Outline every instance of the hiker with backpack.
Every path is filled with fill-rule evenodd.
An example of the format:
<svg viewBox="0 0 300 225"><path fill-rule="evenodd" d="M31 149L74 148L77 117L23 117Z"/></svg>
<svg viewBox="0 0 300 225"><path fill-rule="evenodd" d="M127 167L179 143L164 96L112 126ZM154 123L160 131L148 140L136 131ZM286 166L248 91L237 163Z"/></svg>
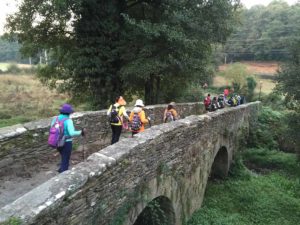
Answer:
<svg viewBox="0 0 300 225"><path fill-rule="evenodd" d="M174 121L178 119L178 114L174 107L175 107L175 102L171 102L171 104L170 102L164 112L163 121L165 123Z"/></svg>
<svg viewBox="0 0 300 225"><path fill-rule="evenodd" d="M129 120L131 124L131 128L132 136L135 134L136 134L145 130L145 126L144 125L150 122L150 117L146 118L145 112L143 108L144 108L143 100L139 99L137 100L136 101L135 106L134 108L130 114Z"/></svg>
<svg viewBox="0 0 300 225"><path fill-rule="evenodd" d="M124 117L128 120L129 118L125 108L126 102L122 96L118 96L115 100L115 103L110 106L107 112L111 126L112 132L112 137L111 144L118 142L121 134L124 121Z"/></svg>
<svg viewBox="0 0 300 225"><path fill-rule="evenodd" d="M67 104L63 104L60 109L60 114L53 119L51 123L50 131L48 141L49 146L56 148L59 152L61 156L61 160L60 167L58 170L59 174L69 169L69 162L72 150L72 137L83 135L81 136L85 136L86 131L84 127L81 131L75 130L73 122L70 116L74 111L71 105Z"/></svg>
<svg viewBox="0 0 300 225"><path fill-rule="evenodd" d="M206 110L209 111L211 110L211 101L210 94L208 94L206 98L204 100L204 105Z"/></svg>

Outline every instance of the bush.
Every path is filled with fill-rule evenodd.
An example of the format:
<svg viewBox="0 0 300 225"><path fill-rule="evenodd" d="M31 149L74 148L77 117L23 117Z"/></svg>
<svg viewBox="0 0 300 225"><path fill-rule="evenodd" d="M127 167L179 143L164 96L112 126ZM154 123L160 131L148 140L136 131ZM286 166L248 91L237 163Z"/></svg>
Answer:
<svg viewBox="0 0 300 225"><path fill-rule="evenodd" d="M6 74L7 73L15 74L19 74L23 71L16 65L18 64L10 64L7 68Z"/></svg>
<svg viewBox="0 0 300 225"><path fill-rule="evenodd" d="M276 92L273 92L268 95L262 96L262 98L261 100L264 105L266 105L275 110L284 110L286 109L284 97L280 94Z"/></svg>
<svg viewBox="0 0 300 225"><path fill-rule="evenodd" d="M247 91L246 96L249 102L253 100L254 92L255 89L257 84L256 79L255 81L254 77L248 77L246 78L247 82Z"/></svg>
<svg viewBox="0 0 300 225"><path fill-rule="evenodd" d="M11 117L11 116L7 111L1 112L0 110L0 120L10 119Z"/></svg>

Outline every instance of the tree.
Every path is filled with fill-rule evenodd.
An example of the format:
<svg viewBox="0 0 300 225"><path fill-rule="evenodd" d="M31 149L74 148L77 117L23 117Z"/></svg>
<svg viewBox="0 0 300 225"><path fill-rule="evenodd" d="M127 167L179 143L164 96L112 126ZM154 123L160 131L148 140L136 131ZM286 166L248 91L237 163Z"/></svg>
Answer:
<svg viewBox="0 0 300 225"><path fill-rule="evenodd" d="M247 86L247 77L251 76L250 75L250 74L247 70L246 66L240 63L236 63L229 65L229 66L226 70L221 72L221 75L225 77L225 79L232 83L234 88L235 93L236 92L239 92Z"/></svg>
<svg viewBox="0 0 300 225"><path fill-rule="evenodd" d="M42 50L48 50L50 59L48 65L42 66L39 71L39 78L51 87L70 93L74 100L88 102L96 108L104 107L111 103L116 95L123 94L130 96L134 93L144 96L147 104L155 103L171 98L168 93L179 92L196 79L200 80L205 76L204 72L211 52L211 43L224 43L234 24L236 10L239 5L239 0L206 1L196 0L187 1L181 0L58 0L41 1L24 0L17 13L9 17L7 26L11 35L17 35L19 41L22 45L22 53L28 56L36 54Z"/></svg>
<svg viewBox="0 0 300 225"><path fill-rule="evenodd" d="M295 147L298 152L299 158L300 160L300 138L299 140L300 132L300 72L299 74L300 68L300 40L296 40L291 46L290 49L291 55L289 61L281 67L281 69L278 74L277 81L277 87L276 85L277 90L284 94L290 108L294 109L294 112L291 112L290 115L289 122L288 120L290 131L289 129L289 134L294 141L294 145L299 147Z"/></svg>
<svg viewBox="0 0 300 225"><path fill-rule="evenodd" d="M240 22L241 22L240 26L237 26L225 46L225 52L229 61L248 60L288 60L288 54L287 43L291 42L297 36L300 31L299 20L300 22L300 3L290 6L284 1L275 0L267 6L255 6L249 9L243 8L241 11Z"/></svg>
<svg viewBox="0 0 300 225"><path fill-rule="evenodd" d="M289 61L285 64L282 65L281 69L278 74L277 81L277 89L286 96L287 99L293 101L297 101L299 104L300 98L300 72L299 74L300 68L300 40L298 40L293 43L290 48L290 52L291 52Z"/></svg>

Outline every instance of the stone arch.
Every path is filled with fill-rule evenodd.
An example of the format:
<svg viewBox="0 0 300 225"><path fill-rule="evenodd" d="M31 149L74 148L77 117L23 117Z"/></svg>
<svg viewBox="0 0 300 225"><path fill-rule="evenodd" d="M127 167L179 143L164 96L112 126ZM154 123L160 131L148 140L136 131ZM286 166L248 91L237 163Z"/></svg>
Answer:
<svg viewBox="0 0 300 225"><path fill-rule="evenodd" d="M133 225L144 225L148 224L157 225L175 225L175 212L172 203L170 199L164 196L160 196L150 201L147 205L138 216L136 220Z"/></svg>
<svg viewBox="0 0 300 225"><path fill-rule="evenodd" d="M222 146L218 151L214 159L214 161L211 168L210 178L214 179L218 179L226 177L228 175L229 167L229 157L227 149L225 146Z"/></svg>

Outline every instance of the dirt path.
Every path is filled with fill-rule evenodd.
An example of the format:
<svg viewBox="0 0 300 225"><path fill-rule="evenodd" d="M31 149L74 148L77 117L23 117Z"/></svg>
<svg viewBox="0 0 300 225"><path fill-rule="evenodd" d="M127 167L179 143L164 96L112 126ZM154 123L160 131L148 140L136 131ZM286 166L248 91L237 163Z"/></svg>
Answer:
<svg viewBox="0 0 300 225"><path fill-rule="evenodd" d="M52 155L42 166L39 171L30 174L25 172L23 173L15 174L0 178L0 208L14 201L20 197L34 188L50 179L58 174L57 169L58 171L60 160L60 156L58 152L54 151ZM96 142L85 146L85 151L83 151L83 146L79 146L76 150L73 149L70 162L70 168L87 158L90 155L95 152L100 150L99 147L99 143ZM131 133L125 132L121 134L121 139L131 137Z"/></svg>

